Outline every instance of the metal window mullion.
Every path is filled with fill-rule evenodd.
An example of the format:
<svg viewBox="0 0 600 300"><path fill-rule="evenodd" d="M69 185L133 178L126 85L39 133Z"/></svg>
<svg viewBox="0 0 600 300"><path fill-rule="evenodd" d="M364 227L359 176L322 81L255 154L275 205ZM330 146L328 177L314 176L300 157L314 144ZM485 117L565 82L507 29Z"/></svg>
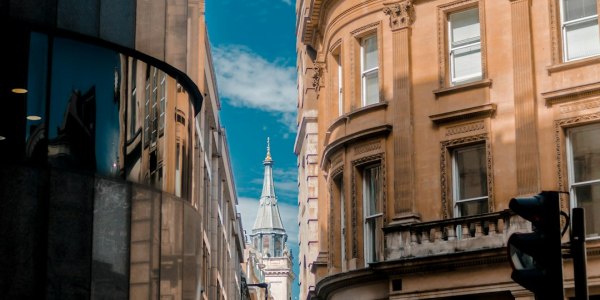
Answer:
<svg viewBox="0 0 600 300"><path fill-rule="evenodd" d="M479 40L480 41L469 43L464 45L453 47L451 47L451 52L465 48L471 47L475 45L481 45L481 41Z"/></svg>
<svg viewBox="0 0 600 300"><path fill-rule="evenodd" d="M366 216L365 217L365 221L368 221L376 219L383 216L383 213L376 213L378 214L374 214Z"/></svg>
<svg viewBox="0 0 600 300"><path fill-rule="evenodd" d="M450 63L451 79L452 83L454 83L468 79L473 78L480 76L482 76L482 72L479 72L475 74L469 76L455 77L454 68L454 52L457 50L463 49L469 47L471 47L478 44L480 46L480 50L479 50L481 53L481 41L473 43L453 48L450 44L451 49L450 50Z"/></svg>
<svg viewBox="0 0 600 300"><path fill-rule="evenodd" d="M600 179L594 179L596 180L591 180L582 182L572 183L571 186L572 189L575 188L583 186L586 186L600 183Z"/></svg>
<svg viewBox="0 0 600 300"><path fill-rule="evenodd" d="M464 199L457 199L456 201L457 205L458 203L471 202L481 200L488 199L488 197L487 195L485 196L476 197Z"/></svg>
<svg viewBox="0 0 600 300"><path fill-rule="evenodd" d="M563 19L563 26L573 25L574 24L583 23L588 21L593 20L598 18L598 14L594 15L593 15L580 18L567 21L564 21Z"/></svg>

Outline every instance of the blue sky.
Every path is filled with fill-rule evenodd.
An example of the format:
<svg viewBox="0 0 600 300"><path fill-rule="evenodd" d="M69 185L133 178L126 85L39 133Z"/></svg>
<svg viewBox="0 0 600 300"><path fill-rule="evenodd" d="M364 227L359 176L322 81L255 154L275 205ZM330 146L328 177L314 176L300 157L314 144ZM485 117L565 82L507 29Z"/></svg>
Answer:
<svg viewBox="0 0 600 300"><path fill-rule="evenodd" d="M295 274L298 274L297 178L296 157L293 152L296 129L296 114L297 92L296 88L295 11L294 0L255 0L251 1L231 0L207 0L206 5L206 18L220 97L222 104L221 119L227 133L239 203L238 210L242 215L244 229L249 232L252 227L256 214L262 186L264 168L262 162L266 153L266 139L270 136L272 157L275 162L273 168L276 194L278 198L280 210L288 236L288 246L293 250ZM293 300L298 296L297 279L293 286Z"/></svg>

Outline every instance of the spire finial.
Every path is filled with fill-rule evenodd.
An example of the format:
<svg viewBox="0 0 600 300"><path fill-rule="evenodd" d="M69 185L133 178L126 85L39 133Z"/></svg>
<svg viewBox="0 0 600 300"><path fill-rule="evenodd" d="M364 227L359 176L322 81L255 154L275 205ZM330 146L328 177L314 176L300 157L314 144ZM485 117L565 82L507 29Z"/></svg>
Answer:
<svg viewBox="0 0 600 300"><path fill-rule="evenodd" d="M267 152L266 156L265 161L270 161L272 160L270 152L270 139L271 138L267 137Z"/></svg>

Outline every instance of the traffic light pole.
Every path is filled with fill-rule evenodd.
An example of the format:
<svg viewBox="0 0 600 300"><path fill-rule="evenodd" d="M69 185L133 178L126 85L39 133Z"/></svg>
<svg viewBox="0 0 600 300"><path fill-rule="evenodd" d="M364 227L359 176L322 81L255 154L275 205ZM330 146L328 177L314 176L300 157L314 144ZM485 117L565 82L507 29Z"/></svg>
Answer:
<svg viewBox="0 0 600 300"><path fill-rule="evenodd" d="M587 268L586 265L587 259L585 235L586 235L585 225L584 210L583 208L572 208L572 221L571 244L571 255L573 259L574 280L575 286L575 295L577 300L588 300Z"/></svg>

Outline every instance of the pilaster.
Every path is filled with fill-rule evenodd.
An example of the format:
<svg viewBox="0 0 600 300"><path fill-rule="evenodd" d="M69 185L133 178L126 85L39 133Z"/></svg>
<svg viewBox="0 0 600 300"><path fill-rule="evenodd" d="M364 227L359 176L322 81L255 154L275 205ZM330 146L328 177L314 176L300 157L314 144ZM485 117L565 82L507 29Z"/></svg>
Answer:
<svg viewBox="0 0 600 300"><path fill-rule="evenodd" d="M511 0L511 13L513 42L514 96L516 137L515 141L516 147L517 184L518 194L538 193L539 187L539 163L537 129L536 98L535 94L533 57L531 29L530 0Z"/></svg>
<svg viewBox="0 0 600 300"><path fill-rule="evenodd" d="M393 71L393 97L390 105L394 115L392 123L393 127L392 135L394 146L394 190L392 196L394 200L394 211L393 222L404 223L417 221L419 219L414 212L414 155L413 118L412 114L413 106L411 95L410 28L414 18L414 11L410 0L405 0L397 3L387 4L383 11L390 19L390 27L392 31Z"/></svg>

